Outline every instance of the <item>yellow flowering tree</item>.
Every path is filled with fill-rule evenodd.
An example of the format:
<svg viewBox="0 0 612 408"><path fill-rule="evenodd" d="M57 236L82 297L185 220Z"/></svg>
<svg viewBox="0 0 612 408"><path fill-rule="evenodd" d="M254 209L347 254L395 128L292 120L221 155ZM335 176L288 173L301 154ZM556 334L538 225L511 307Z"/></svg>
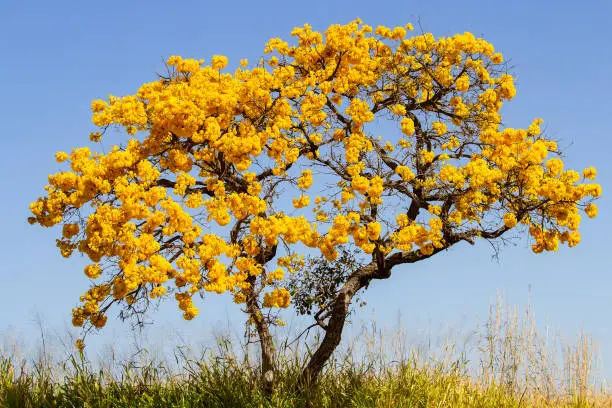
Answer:
<svg viewBox="0 0 612 408"><path fill-rule="evenodd" d="M356 293L374 280L390 278L393 267L429 258L460 242L497 239L509 231L526 232L533 240L533 252L555 251L560 244L577 245L582 211L592 218L598 211L592 200L601 194L601 186L590 182L597 174L591 166L581 173L565 169L556 143L541 134L539 118L525 128L503 127L499 109L517 93L502 57L488 42L469 33L437 38L430 34L406 36L413 26L374 28L355 21L343 26L334 24L321 34L307 25L293 30L294 46L278 38L270 39L258 64L250 67L246 60L232 73L226 71L227 58L215 55L208 66L200 60L169 57L167 76L141 86L135 94L92 102L93 122L100 129L89 136L93 142L104 142L107 127L122 126L128 135L124 143L99 154L86 147L55 155L58 161L68 163L66 171L50 175L46 195L31 204L31 222L45 226L64 225L57 246L66 258L76 251L86 254L92 262L83 271L93 282L73 312L73 324L103 327L111 306L134 313L144 310L152 299L174 297L186 320L199 314L192 296L207 293L232 293L235 302L243 305L261 345L263 373L273 373L275 351L268 327L280 323L275 312L292 304L286 277L304 272L302 254L317 250L331 263L344 248L355 248L360 266L342 274L330 298L316 315L316 323L326 334L304 370L304 381L313 383L339 343L349 308ZM384 139L375 133L384 126Z"/></svg>

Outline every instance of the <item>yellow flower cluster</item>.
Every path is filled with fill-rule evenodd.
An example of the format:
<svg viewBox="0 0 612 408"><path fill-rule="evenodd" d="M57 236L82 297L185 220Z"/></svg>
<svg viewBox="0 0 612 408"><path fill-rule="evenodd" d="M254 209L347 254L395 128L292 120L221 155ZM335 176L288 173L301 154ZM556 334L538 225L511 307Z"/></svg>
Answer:
<svg viewBox="0 0 612 408"><path fill-rule="evenodd" d="M309 247L316 247L318 243L319 235L314 225L309 223L304 216L296 217L291 217L280 214L265 218L257 216L250 222L250 232L255 235L262 237L267 246L277 245L279 237L289 244L293 244L300 242Z"/></svg>
<svg viewBox="0 0 612 408"><path fill-rule="evenodd" d="M412 119L408 118L403 118L400 123L401 123L401 127L402 133L403 133L408 136L412 135L415 131L414 122Z"/></svg>
<svg viewBox="0 0 612 408"><path fill-rule="evenodd" d="M300 195L300 197L296 199L295 197L292 201L294 207L298 209L301 208L308 206L310 202L310 197L306 195Z"/></svg>
<svg viewBox="0 0 612 408"><path fill-rule="evenodd" d="M301 176L298 180L298 187L301 189L309 189L313 182L312 175L312 171L309 169L302 171Z"/></svg>
<svg viewBox="0 0 612 408"><path fill-rule="evenodd" d="M408 167L402 165L398 165L394 170L404 181L409 182L415 178L415 175L413 171Z"/></svg>
<svg viewBox="0 0 612 408"><path fill-rule="evenodd" d="M381 197L384 191L384 181L382 177L378 176L374 176L369 182L369 187L367 191L368 197L371 204L382 204L382 200Z"/></svg>
<svg viewBox="0 0 612 408"><path fill-rule="evenodd" d="M290 295L287 289L283 288L278 289L274 289L271 293L265 293L264 296L263 306L266 307L285 308L289 307L290 303Z"/></svg>
<svg viewBox="0 0 612 408"><path fill-rule="evenodd" d="M441 122L436 121L432 123L432 128L436 133L436 134L440 136L445 134L447 131L447 125Z"/></svg>
<svg viewBox="0 0 612 408"><path fill-rule="evenodd" d="M511 213L506 213L503 218L504 224L507 228L512 228L517 225L517 220L515 214Z"/></svg>
<svg viewBox="0 0 612 408"><path fill-rule="evenodd" d="M175 297L178 302L179 308L184 311L183 316L186 320L190 320L194 318L199 312L198 308L194 307L192 298L189 293L181 292L183 293L175 293Z"/></svg>
<svg viewBox="0 0 612 408"><path fill-rule="evenodd" d="M465 180L466 176L464 172L458 169L454 166L450 164L445 164L447 165L442 166L439 173L441 181L446 182L452 183L455 187L460 188L464 185Z"/></svg>
<svg viewBox="0 0 612 408"><path fill-rule="evenodd" d="M362 125L367 122L371 122L374 118L374 114L371 112L370 108L366 102L356 98L351 101L350 106L346 110L346 112L352 119L357 125Z"/></svg>

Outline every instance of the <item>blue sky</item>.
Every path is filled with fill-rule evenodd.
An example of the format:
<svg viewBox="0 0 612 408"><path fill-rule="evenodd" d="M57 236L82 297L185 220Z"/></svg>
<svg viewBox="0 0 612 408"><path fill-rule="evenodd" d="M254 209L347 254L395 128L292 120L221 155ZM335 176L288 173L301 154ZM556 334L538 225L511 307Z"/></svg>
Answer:
<svg viewBox="0 0 612 408"><path fill-rule="evenodd" d="M291 28L308 23L321 30L334 23L346 23L360 16L369 25L403 25L410 22L437 36L469 31L488 40L511 61L517 81L517 97L503 109L506 124L513 127L527 127L535 117L545 118L546 131L565 147L567 167L579 169L592 165L597 168L604 194L598 202L600 217L582 222L582 243L574 249L562 248L555 254L532 255L527 241L519 239L514 246L504 247L498 260L491 260L493 252L487 244L454 248L423 263L397 268L390 280L374 283L365 297L369 304L359 314L366 320L375 314L379 326L394 327L400 318L407 332L422 333L485 321L490 301L501 289L512 304L525 305L530 292L537 315L570 335L582 327L597 339L602 349L605 373L612 374L612 329L608 312L612 309L612 260L608 244L612 207L609 196L612 165L608 157L612 149L612 139L607 120L612 117L610 101L612 54L610 46L612 5L609 1L571 2L386 1L380 2L340 1L206 2L202 1L4 2L0 7L0 48L4 62L0 67L3 94L0 100L0 135L4 152L0 165L4 193L0 206L4 234L0 235L4 292L0 298L0 333L26 341L37 336L36 318L48 328L62 333L70 319L70 312L88 283L82 272L83 258L62 259L55 247L56 231L28 225L28 204L42 194L47 174L60 170L53 153L88 144L88 133L93 130L89 107L92 99L131 93L163 70L162 60L171 55L209 59L214 54L227 55L233 67L241 57L254 60L262 54L265 42L272 37L290 38ZM242 316L226 297L210 296L200 304L201 316L190 322L183 322L173 302L161 308L150 338L173 342L168 332L179 332L187 339L209 340L226 327L228 318L240 332ZM110 326L95 337L99 344L130 338L130 326L111 319ZM119 143L119 133L110 141Z"/></svg>

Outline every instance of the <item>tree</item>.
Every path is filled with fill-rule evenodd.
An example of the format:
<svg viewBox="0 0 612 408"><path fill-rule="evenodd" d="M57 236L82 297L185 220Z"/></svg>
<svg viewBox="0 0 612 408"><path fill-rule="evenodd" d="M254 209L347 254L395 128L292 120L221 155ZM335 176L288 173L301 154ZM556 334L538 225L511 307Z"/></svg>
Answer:
<svg viewBox="0 0 612 408"><path fill-rule="evenodd" d="M117 305L124 315L144 313L152 300L173 295L186 320L199 314L192 297L196 294L231 292L235 302L242 305L261 345L262 372L270 384L274 367L274 346L269 326L282 323L275 312L291 304L290 286L304 311L316 304L315 323L325 334L305 369L302 379L312 384L339 343L352 300L374 280L389 278L394 267L424 260L460 243L483 239L498 243L510 230L530 235L534 252L556 251L560 244L577 245L582 211L592 218L598 212L593 200L601 194L601 186L591 183L596 169L565 170L557 144L540 133L541 119L535 119L526 129L504 127L499 108L516 95L513 79L503 58L488 42L469 33L439 38L427 33L406 38L412 26L373 29L357 20L344 26L332 25L323 35L307 25L293 30L297 46L277 38L269 40L260 63L250 69L245 59L233 74L225 71L227 58L214 55L210 63L173 56L167 60L168 74L143 86L133 95L92 102L93 122L101 129L89 136L96 143L110 126L124 127L129 136L126 144L112 147L108 153L93 153L86 147L55 155L59 162L68 161L70 169L50 176L46 195L31 205L31 222L47 227L64 224L57 245L66 258L76 250L92 259L84 272L93 282L73 312L73 324L104 327L111 305ZM303 254L319 250L325 261L305 271ZM339 252L349 255L347 269L331 267ZM330 284L310 287L316 296L298 283L318 281ZM287 283L286 273L305 277ZM384 126L384 139L375 134Z"/></svg>

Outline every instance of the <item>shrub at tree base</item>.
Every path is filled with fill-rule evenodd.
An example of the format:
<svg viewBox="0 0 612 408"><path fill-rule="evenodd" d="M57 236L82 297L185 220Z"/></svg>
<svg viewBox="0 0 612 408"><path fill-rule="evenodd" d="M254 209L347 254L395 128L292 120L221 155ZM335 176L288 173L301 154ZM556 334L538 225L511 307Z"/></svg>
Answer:
<svg viewBox="0 0 612 408"><path fill-rule="evenodd" d="M265 45L265 57L253 66L244 59L233 73L226 72L227 58L216 55L207 66L203 61L172 56L167 61L168 74L141 86L135 94L92 102L93 122L100 129L89 136L93 142L102 142L110 126L124 127L129 139L101 154L84 147L57 153L56 159L69 165L65 171L50 175L46 195L31 204L31 222L45 226L64 225L57 245L65 258L76 251L86 254L92 262L84 271L93 283L72 313L75 326L102 327L113 304L126 316L144 313L152 300L174 296L185 319L192 319L200 312L193 299L196 294L229 292L248 315L248 323L261 344L263 373L273 374L275 348L268 328L281 323L277 311L292 304L287 276L305 273L303 255L315 250L332 263L342 247L353 251L356 268L334 275L334 289L313 316L325 335L302 374L306 383L314 381L338 344L353 297L375 279L388 279L394 267L427 259L462 241L497 240L511 230L530 234L534 252L555 251L561 243L572 247L581 240L578 230L582 212L593 218L598 211L592 200L601 194L601 186L589 182L597 173L591 166L581 173L564 169L557 144L540 133L541 118L522 128L503 127L499 109L517 93L503 58L490 43L469 33L438 38L429 33L407 37L413 26L374 29L358 20L343 26L334 24L321 34L307 25L293 30L296 46L274 37ZM326 272L324 266L307 272Z"/></svg>

